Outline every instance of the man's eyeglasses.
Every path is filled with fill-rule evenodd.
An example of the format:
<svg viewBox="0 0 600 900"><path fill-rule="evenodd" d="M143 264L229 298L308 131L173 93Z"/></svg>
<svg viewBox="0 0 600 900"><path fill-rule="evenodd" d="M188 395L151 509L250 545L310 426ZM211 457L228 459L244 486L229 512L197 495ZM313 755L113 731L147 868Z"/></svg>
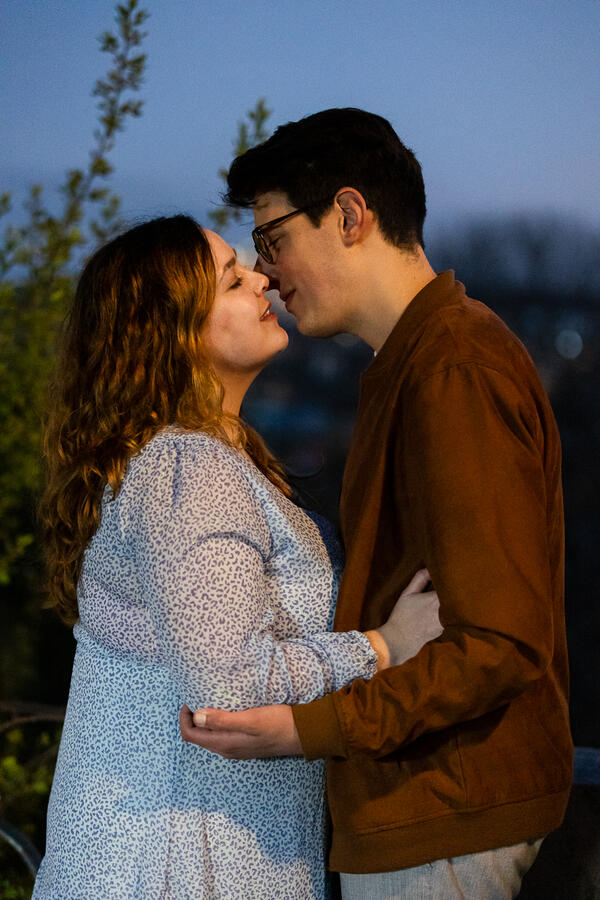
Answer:
<svg viewBox="0 0 600 900"><path fill-rule="evenodd" d="M315 202L307 206L300 208L282 216L274 219L254 228L252 232L252 238L256 252L260 256L269 264L274 263L274 258L266 236L266 232L290 218L299 214L306 212L315 207L325 202L329 202L331 198L326 198Z"/></svg>

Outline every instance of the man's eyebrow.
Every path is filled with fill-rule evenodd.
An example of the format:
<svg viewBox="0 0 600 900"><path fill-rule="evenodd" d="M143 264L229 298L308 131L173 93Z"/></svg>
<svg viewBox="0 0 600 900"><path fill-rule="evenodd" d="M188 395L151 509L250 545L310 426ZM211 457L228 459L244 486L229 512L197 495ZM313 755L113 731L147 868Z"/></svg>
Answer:
<svg viewBox="0 0 600 900"><path fill-rule="evenodd" d="M287 224L287 222L278 222L274 224L271 224L267 222L263 228L267 225L265 233L270 235L274 232L276 232Z"/></svg>
<svg viewBox="0 0 600 900"><path fill-rule="evenodd" d="M233 256L224 264L222 272L221 271L219 278L222 279L226 271L232 267L237 263L237 255L234 250Z"/></svg>

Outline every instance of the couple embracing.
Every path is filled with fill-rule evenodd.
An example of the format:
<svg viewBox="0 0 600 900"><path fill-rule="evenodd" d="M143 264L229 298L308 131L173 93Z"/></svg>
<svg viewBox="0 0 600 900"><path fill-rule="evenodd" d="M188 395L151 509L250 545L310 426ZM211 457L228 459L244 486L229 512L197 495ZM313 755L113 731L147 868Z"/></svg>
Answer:
<svg viewBox="0 0 600 900"><path fill-rule="evenodd" d="M326 898L333 889L324 867L340 874L342 898L513 898L545 835L561 823L570 787L572 758L567 706L567 665L563 602L563 530L559 437L547 397L524 346L486 306L469 298L451 271L435 274L423 250L425 195L420 165L384 118L354 109L331 109L279 128L269 140L234 161L228 176L228 202L254 210L257 264L247 270L221 238L183 215L139 225L95 253L82 274L67 327L46 439L49 479L42 505L52 600L74 629L77 648L65 725L48 812L48 839L33 898L148 898ZM249 384L288 340L263 294L275 287L305 335L356 334L376 351L363 376L355 431L345 469L340 509L345 569L332 527L316 514L301 508L281 466L238 413ZM328 850L324 783L333 829Z"/></svg>

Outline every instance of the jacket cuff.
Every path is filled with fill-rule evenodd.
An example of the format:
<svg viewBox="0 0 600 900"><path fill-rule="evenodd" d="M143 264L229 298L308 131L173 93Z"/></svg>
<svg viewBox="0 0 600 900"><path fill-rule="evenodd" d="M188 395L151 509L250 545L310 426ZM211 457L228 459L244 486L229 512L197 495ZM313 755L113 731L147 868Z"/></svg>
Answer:
<svg viewBox="0 0 600 900"><path fill-rule="evenodd" d="M347 753L344 736L340 727L333 699L333 693L306 704L299 704L292 707L292 712L305 758L309 761L329 757L346 757Z"/></svg>

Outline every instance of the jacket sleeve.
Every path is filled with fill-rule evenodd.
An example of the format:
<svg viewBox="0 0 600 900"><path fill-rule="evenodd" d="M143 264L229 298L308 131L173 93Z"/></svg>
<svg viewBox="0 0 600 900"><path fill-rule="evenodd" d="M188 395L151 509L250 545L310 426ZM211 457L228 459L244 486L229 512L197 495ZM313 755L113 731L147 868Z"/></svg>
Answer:
<svg viewBox="0 0 600 900"><path fill-rule="evenodd" d="M443 634L402 665L380 673L369 683L360 681L304 708L295 708L295 720L308 759L321 756L386 755L424 734L475 718L510 701L545 672L553 653L553 617L542 427L532 398L506 375L479 364L467 363L446 368L416 385L403 410L404 450L397 469L409 489L410 518L439 598Z"/></svg>
<svg viewBox="0 0 600 900"><path fill-rule="evenodd" d="M258 705L305 702L347 684L356 676L369 677L376 671L376 656L366 638L359 631L337 634L328 632L287 640L276 640L273 629L274 613L269 601L271 538L270 528L249 480L224 449L205 443L198 451L171 441L161 451L140 464L131 502L128 529L133 539L145 596L165 663L180 686L182 700L192 708L210 706L234 710Z"/></svg>

